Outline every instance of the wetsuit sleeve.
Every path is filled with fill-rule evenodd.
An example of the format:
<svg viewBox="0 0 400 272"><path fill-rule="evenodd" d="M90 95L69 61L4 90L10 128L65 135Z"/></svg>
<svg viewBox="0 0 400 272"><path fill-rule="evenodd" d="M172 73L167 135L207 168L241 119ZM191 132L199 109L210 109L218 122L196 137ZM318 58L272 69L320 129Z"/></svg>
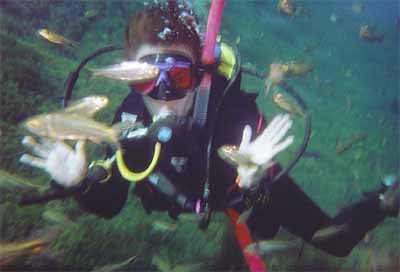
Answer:
<svg viewBox="0 0 400 272"><path fill-rule="evenodd" d="M75 196L75 197L79 204L84 210L102 217L110 218L120 212L127 198L129 187L129 182L125 181L121 176L115 163L111 169L111 176L107 181L102 182L107 176L108 174L106 170L100 166L95 166L90 168L87 176L83 183L85 184L80 193Z"/></svg>

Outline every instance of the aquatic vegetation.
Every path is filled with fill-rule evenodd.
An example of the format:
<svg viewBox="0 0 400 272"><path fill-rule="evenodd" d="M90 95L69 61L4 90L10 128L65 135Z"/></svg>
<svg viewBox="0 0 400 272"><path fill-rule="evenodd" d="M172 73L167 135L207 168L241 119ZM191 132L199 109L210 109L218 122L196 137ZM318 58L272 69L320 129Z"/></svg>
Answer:
<svg viewBox="0 0 400 272"><path fill-rule="evenodd" d="M383 44L362 42L357 37L360 25L367 23L364 16L374 8L374 4L347 3L342 7L334 1L322 6L319 1L307 1L296 8L295 15L289 17L280 14L275 1L229 1L223 20L223 37L236 42L243 60L257 73L265 75L266 67L277 59L288 65L293 60L309 65L293 69L293 73L308 76L290 77L288 73L282 78L296 89L307 103L312 114L314 131L310 149L323 154L323 159L302 159L292 172L301 187L330 213L334 213L346 198L357 199L364 190L378 185L380 177L398 170L399 154L398 101L398 63L393 61L398 54L397 25L389 23L390 16L380 19L379 29L385 35ZM65 82L69 72L73 71L82 59L98 48L111 44L122 44L125 23L131 11L144 6L143 1L16 1L6 0L1 2L0 25L0 52L1 58L0 81L0 180L13 181L15 173L34 184L48 185L48 177L21 165L17 160L24 150L20 143L25 132L18 124L30 116L59 110ZM173 221L166 215L146 215L138 200L130 199L121 214L110 220L105 220L83 213L72 200L55 201L44 206L18 207L15 200L19 193L10 188L0 191L0 227L2 242L22 241L36 231L50 225L41 215L54 205L62 205L65 215L80 214L72 217L75 224L67 224L50 249L59 256L61 264L51 264L47 270L89 270L114 263L111 259L122 260L138 255L137 260L126 265L123 269L139 271L157 269L152 263L152 256L158 254L171 262L171 267L177 268L181 265L202 263L200 270L228 270L232 268L245 269L227 221L223 214L214 216L207 232L197 230L197 222ZM398 233L398 221L387 221L380 226L344 260L323 254L307 244L289 255L265 257L269 271L336 271L341 270L363 271L377 269L398 270L399 246L394 236ZM110 122L115 109L130 90L126 84L91 76L90 69L81 72L73 99L98 94L112 98L109 107L98 114L98 120ZM37 31L44 26L81 43L75 47L62 47L46 42L38 36ZM152 224L156 220L179 225L166 236L151 234ZM96 60L87 67L101 67L123 60L123 53L106 55ZM262 91L265 82L243 75L243 89ZM44 261L32 259L29 264L18 263L11 266L17 270L39 270L46 266ZM261 96L258 100L261 109L269 118L280 110ZM210 1L194 1L193 6L200 6L205 19ZM368 141L362 142L366 136L351 137L351 130L368 132ZM105 150L97 149L90 152L91 157L101 157ZM350 137L335 145L336 135L350 135ZM334 25L328 18L333 14L342 20ZM287 240L293 237L284 234L278 239ZM295 135L301 137L301 125Z"/></svg>

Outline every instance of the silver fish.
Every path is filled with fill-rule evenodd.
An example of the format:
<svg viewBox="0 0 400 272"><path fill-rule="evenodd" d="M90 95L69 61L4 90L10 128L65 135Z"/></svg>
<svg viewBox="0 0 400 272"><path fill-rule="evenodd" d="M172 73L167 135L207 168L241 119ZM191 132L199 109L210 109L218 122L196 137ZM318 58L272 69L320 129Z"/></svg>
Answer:
<svg viewBox="0 0 400 272"><path fill-rule="evenodd" d="M120 263L107 265L104 266L99 268L95 268L95 269L91 271L96 272L109 272L122 269L125 266L137 260L137 256L133 256Z"/></svg>
<svg viewBox="0 0 400 272"><path fill-rule="evenodd" d="M108 105L109 99L105 96L88 96L90 97L85 97L79 100L72 103L65 109L62 111L69 113L75 113L84 115L89 116L94 116L98 111L102 109Z"/></svg>
<svg viewBox="0 0 400 272"><path fill-rule="evenodd" d="M244 165L255 165L248 156L246 156L240 153L238 147L233 145L224 145L218 149L218 154L220 157L231 165L235 167L237 167L239 164Z"/></svg>
<svg viewBox="0 0 400 272"><path fill-rule="evenodd" d="M245 250L246 252L251 253L258 253L263 255L267 255L279 251L284 251L292 248L299 245L300 241L298 240L285 241L277 240L264 240L262 241L258 241L247 246Z"/></svg>
<svg viewBox="0 0 400 272"><path fill-rule="evenodd" d="M243 166L251 167L255 167L259 166L251 160L250 156L240 153L238 147L233 145L224 145L218 149L218 155L224 160L231 165L235 167L237 167L239 164ZM268 165L262 166L268 168L270 167L275 163L272 161L267 164Z"/></svg>
<svg viewBox="0 0 400 272"><path fill-rule="evenodd" d="M38 34L50 42L61 45L74 46L78 45L78 42L70 40L58 34L48 30L49 29L39 29L38 32Z"/></svg>
<svg viewBox="0 0 400 272"><path fill-rule="evenodd" d="M45 186L40 184L36 184L31 182L27 179L4 170L0 170L0 188L2 192L7 191L11 191L25 189L23 188L42 190L48 188Z"/></svg>
<svg viewBox="0 0 400 272"><path fill-rule="evenodd" d="M159 68L156 66L148 63L135 61L126 61L128 62L123 62L119 64L111 65L100 69L94 70L93 75L97 76L101 76L117 80L126 81L132 83L141 83L155 79L159 74Z"/></svg>
<svg viewBox="0 0 400 272"><path fill-rule="evenodd" d="M96 121L89 117L74 113L57 112L53 113L45 114L35 116L27 120L23 125L32 133L41 137L47 137L59 140L90 140L96 143L107 142L119 147L118 135L118 131L111 128L102 123Z"/></svg>
<svg viewBox="0 0 400 272"><path fill-rule="evenodd" d="M312 241L315 242L321 242L326 240L335 238L336 237L340 234L349 230L349 224L345 223L344 224L338 225L334 225L324 228L321 229L315 232L312 238Z"/></svg>
<svg viewBox="0 0 400 272"><path fill-rule="evenodd" d="M302 117L306 116L305 115L301 110L301 109L296 106L285 99L283 95L281 93L277 93L273 95L272 99L275 104L282 109L292 114L296 114Z"/></svg>
<svg viewBox="0 0 400 272"><path fill-rule="evenodd" d="M0 270L6 265L14 261L22 256L28 256L41 253L54 241L61 232L61 228L57 227L52 227L54 228L50 228L44 232L38 237L23 241L16 242L0 243Z"/></svg>

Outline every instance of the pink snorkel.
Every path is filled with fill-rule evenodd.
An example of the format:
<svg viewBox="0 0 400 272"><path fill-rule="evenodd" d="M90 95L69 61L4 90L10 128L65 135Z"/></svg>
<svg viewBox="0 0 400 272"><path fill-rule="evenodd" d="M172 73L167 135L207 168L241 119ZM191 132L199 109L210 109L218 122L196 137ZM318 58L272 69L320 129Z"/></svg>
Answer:
<svg viewBox="0 0 400 272"><path fill-rule="evenodd" d="M215 61L215 49L224 7L224 0L213 0L210 9L204 43L201 61L203 65L212 65ZM238 214L229 208L227 212L235 228L235 232L239 243L249 268L253 272L261 272L265 271L265 266L263 261L260 256L254 253L249 253L244 250L252 241L251 236L246 224L237 224ZM212 78L211 72L205 72L202 80L197 90L194 112L194 125L198 128L202 128L206 122L207 116L208 104Z"/></svg>
<svg viewBox="0 0 400 272"><path fill-rule="evenodd" d="M215 52L216 42L219 31L220 26L224 7L224 0L213 0L211 4L210 10L208 18L207 26L201 60L203 65L209 65L214 63L215 59ZM208 102L211 84L212 76L210 72L206 72L198 88L197 93L194 111L194 121L196 126L201 127L205 124L207 116Z"/></svg>

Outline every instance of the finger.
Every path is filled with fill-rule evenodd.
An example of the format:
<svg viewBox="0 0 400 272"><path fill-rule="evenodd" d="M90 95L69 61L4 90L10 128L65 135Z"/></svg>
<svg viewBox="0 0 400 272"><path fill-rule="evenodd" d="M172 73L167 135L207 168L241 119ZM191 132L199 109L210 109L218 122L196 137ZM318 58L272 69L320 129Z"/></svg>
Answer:
<svg viewBox="0 0 400 272"><path fill-rule="evenodd" d="M275 135L285 124L290 118L289 114L282 114L281 117L274 125L271 129L271 135Z"/></svg>
<svg viewBox="0 0 400 272"><path fill-rule="evenodd" d="M291 117L287 114L283 114L285 115L281 115L281 116L271 129L268 136L264 138L263 137L263 141L268 141L272 144L275 144L276 142L277 141L273 142L273 140L275 137L279 132L285 125L288 121L290 118Z"/></svg>
<svg viewBox="0 0 400 272"><path fill-rule="evenodd" d="M30 148L36 144L37 144L37 143L33 137L31 136L25 136L22 141L22 143L23 145L28 147Z"/></svg>
<svg viewBox="0 0 400 272"><path fill-rule="evenodd" d="M258 137L259 140L264 139L261 141L269 141L267 140L271 137L271 133L273 133L277 124L278 123L279 123L283 116L282 114L279 114L275 116L267 127L260 136L261 137Z"/></svg>
<svg viewBox="0 0 400 272"><path fill-rule="evenodd" d="M54 148L56 142L54 141L56 140L54 140L50 138L41 138L41 142L43 146L47 148L49 150L55 149Z"/></svg>
<svg viewBox="0 0 400 272"><path fill-rule="evenodd" d="M75 148L75 150L76 154L82 157L84 157L86 154L85 150L86 148L86 141L84 140L80 140L76 143Z"/></svg>
<svg viewBox="0 0 400 272"><path fill-rule="evenodd" d="M293 122L291 119L288 119L282 126L279 131L278 131L272 136L270 140L272 145L274 145L280 141L282 141L281 140L292 126Z"/></svg>
<svg viewBox="0 0 400 272"><path fill-rule="evenodd" d="M292 136L287 137L284 141L274 146L274 148L272 152L274 155L274 156L285 149L290 145L293 143L294 137L294 136L290 135Z"/></svg>
<svg viewBox="0 0 400 272"><path fill-rule="evenodd" d="M283 114L279 114L275 116L267 128L257 139L256 143L258 144L256 145L265 145L265 143L269 143L272 141L271 140L279 129L287 117L287 116Z"/></svg>
<svg viewBox="0 0 400 272"><path fill-rule="evenodd" d="M32 149L32 150L36 155L41 157L43 158L47 158L49 153L49 151L43 146L36 142L36 141L33 137L29 136L25 136L22 141L22 144Z"/></svg>
<svg viewBox="0 0 400 272"><path fill-rule="evenodd" d="M267 97L269 93L272 86L272 82L270 78L268 78L265 83L265 94Z"/></svg>
<svg viewBox="0 0 400 272"><path fill-rule="evenodd" d="M252 133L251 127L248 125L246 125L243 131L243 133L242 140L240 144L240 148L242 148L248 145L250 141Z"/></svg>
<svg viewBox="0 0 400 272"><path fill-rule="evenodd" d="M45 169L46 167L46 161L42 159L32 156L28 154L25 154L21 156L19 161L24 164L39 168Z"/></svg>

